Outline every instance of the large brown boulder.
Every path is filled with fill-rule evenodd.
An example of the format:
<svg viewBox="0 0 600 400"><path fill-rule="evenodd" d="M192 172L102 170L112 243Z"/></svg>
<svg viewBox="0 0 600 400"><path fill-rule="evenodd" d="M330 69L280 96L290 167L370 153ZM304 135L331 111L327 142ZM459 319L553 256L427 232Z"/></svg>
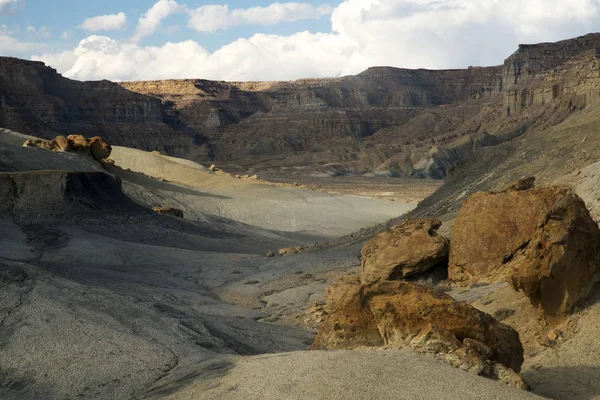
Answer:
<svg viewBox="0 0 600 400"><path fill-rule="evenodd" d="M446 265L448 260L449 242L446 238L436 232L441 225L441 221L431 218L411 219L403 221L399 224L378 234L365 244L362 250L361 265L361 283L366 284L389 280L398 280L427 270L441 264Z"/></svg>
<svg viewBox="0 0 600 400"><path fill-rule="evenodd" d="M104 140L100 137L94 137L89 140L91 152L92 156L98 161L101 161L105 159L109 158L112 151L112 147Z"/></svg>
<svg viewBox="0 0 600 400"><path fill-rule="evenodd" d="M543 187L524 191L510 191L502 193L476 193L465 201L454 224L449 266L449 276L452 281L464 285L480 281L491 283L507 280L518 290L522 290L536 306L540 306L550 319L569 313L581 298L588 294L592 286L599 279L600 253L600 231L580 198L566 187Z"/></svg>
<svg viewBox="0 0 600 400"><path fill-rule="evenodd" d="M89 140L82 135L68 135L67 138L70 147L73 151L85 153L90 153L90 145Z"/></svg>
<svg viewBox="0 0 600 400"><path fill-rule="evenodd" d="M69 142L66 137L62 136L57 136L52 142L53 150L56 151L64 151L66 152L71 150L69 143Z"/></svg>
<svg viewBox="0 0 600 400"><path fill-rule="evenodd" d="M339 283L330 288L325 309L327 316L321 326L311 349L353 349L365 347L411 348L439 354L443 360L470 372L492 377L508 369L519 372L523 361L523 349L517 332L486 314L465 303L458 302L442 292L429 287L401 281L389 281L370 285L348 282Z"/></svg>

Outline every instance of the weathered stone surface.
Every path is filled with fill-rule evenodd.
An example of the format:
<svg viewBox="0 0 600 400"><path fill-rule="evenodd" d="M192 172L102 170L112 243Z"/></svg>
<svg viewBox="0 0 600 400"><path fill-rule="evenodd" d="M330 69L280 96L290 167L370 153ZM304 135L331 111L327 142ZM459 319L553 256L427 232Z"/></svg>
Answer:
<svg viewBox="0 0 600 400"><path fill-rule="evenodd" d="M58 151L56 150L64 151L68 151L71 149L67 138L63 136L58 136L52 141L53 149L53 150Z"/></svg>
<svg viewBox="0 0 600 400"><path fill-rule="evenodd" d="M90 154L90 144L88 139L82 135L78 135L72 134L74 135L68 135L67 138L70 147L73 151L77 152L86 153Z"/></svg>
<svg viewBox="0 0 600 400"><path fill-rule="evenodd" d="M23 143L23 147L35 147L42 148L48 150L52 150L53 148L52 144L49 142L45 140L38 139L36 140L28 139Z"/></svg>
<svg viewBox="0 0 600 400"><path fill-rule="evenodd" d="M449 241L435 231L442 225L439 220L428 218L406 220L395 226L380 233L365 244L362 250L361 265L361 283L366 284L389 280L398 280L427 270L441 264L447 264L449 248Z"/></svg>
<svg viewBox="0 0 600 400"><path fill-rule="evenodd" d="M99 137L94 137L89 139L90 147L92 156L98 161L100 161L109 157L111 153L112 149L110 145L106 141Z"/></svg>
<svg viewBox="0 0 600 400"><path fill-rule="evenodd" d="M184 214L182 210L174 208L168 207L153 207L153 211L154 211L162 215L167 215L179 218L184 218Z"/></svg>
<svg viewBox="0 0 600 400"><path fill-rule="evenodd" d="M588 294L592 286L599 279L600 253L600 231L587 210L584 202L569 189L562 187L545 187L522 191L512 191L496 194L476 193L465 202L454 224L449 267L449 276L452 281L465 286L474 282L497 282L507 279L515 289L523 291L536 306L540 306L549 318L559 317L570 312L579 301Z"/></svg>
<svg viewBox="0 0 600 400"><path fill-rule="evenodd" d="M300 246L295 246L297 247L291 247L279 249L278 254L281 256L288 256L302 252L304 249L304 248Z"/></svg>
<svg viewBox="0 0 600 400"><path fill-rule="evenodd" d="M477 310L468 304L458 302L440 291L424 286L399 281L393 282L388 281L369 286L348 282L341 282L329 289L325 310L328 314L320 329L312 347L314 349L352 349L365 346L369 347L386 346L397 348L409 347L425 349L434 353L455 354L460 363L468 364L464 369L480 373L489 366L498 363L518 372L523 361L523 350L517 331L497 321L489 315ZM471 356L476 357L468 362ZM457 353L460 349L464 354Z"/></svg>

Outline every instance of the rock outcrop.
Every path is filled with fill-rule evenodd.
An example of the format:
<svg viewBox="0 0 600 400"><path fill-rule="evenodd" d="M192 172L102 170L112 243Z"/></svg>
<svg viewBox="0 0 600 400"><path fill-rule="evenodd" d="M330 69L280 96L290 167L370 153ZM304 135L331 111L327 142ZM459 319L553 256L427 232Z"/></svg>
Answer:
<svg viewBox="0 0 600 400"><path fill-rule="evenodd" d="M166 215L178 218L184 218L184 214L182 210L176 208L168 207L153 207L153 211L157 213L162 215Z"/></svg>
<svg viewBox="0 0 600 400"><path fill-rule="evenodd" d="M100 162L106 159L110 156L112 149L110 145L100 137L95 137L88 139L81 135L69 135L68 137L58 136L51 141L39 139L40 140L26 140L23 146L30 147L37 147L53 151L59 151L74 152L89 156Z"/></svg>
<svg viewBox="0 0 600 400"><path fill-rule="evenodd" d="M401 348L409 347L422 352L434 354L440 359L469 372L499 379L500 375L511 376L505 382L520 387L526 386L517 376L523 362L523 349L517 332L486 314L465 303L457 302L448 295L429 287L403 282L391 282L387 281L369 286L351 282L340 283L329 288L325 309L327 316L321 325L311 349L352 349L368 347Z"/></svg>
<svg viewBox="0 0 600 400"><path fill-rule="evenodd" d="M600 230L590 215L583 201L568 188L560 187L543 187L524 191L511 191L503 193L476 193L465 201L454 224L449 266L449 278L462 286L477 282L498 282L507 279L515 289L523 291L535 306L539 306L550 320L561 317L571 312L576 304L589 293L592 286L600 277Z"/></svg>
<svg viewBox="0 0 600 400"><path fill-rule="evenodd" d="M399 280L423 272L440 265L447 266L449 250L449 241L437 233L442 221L429 218L423 219L405 220L393 227L381 232L365 244L362 249L361 266L361 283L367 284L391 280Z"/></svg>
<svg viewBox="0 0 600 400"><path fill-rule="evenodd" d="M98 213L143 213L143 208L133 201L123 193L120 179L103 172L36 171L16 173L0 173L0 197L2 201L0 207L0 215L9 214L21 223L38 223L64 216L78 218L83 214L91 212Z"/></svg>

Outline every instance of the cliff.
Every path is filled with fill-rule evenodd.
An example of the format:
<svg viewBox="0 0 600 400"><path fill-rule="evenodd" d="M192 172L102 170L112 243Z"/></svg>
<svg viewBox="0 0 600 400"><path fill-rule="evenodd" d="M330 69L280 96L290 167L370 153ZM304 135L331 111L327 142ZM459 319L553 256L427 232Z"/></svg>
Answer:
<svg viewBox="0 0 600 400"><path fill-rule="evenodd" d="M314 166L335 163L328 167L344 172L366 172L378 166L395 153L390 148L365 151L362 141L380 131L404 125L424 110L475 99L484 99L498 94L502 87L501 76L502 66L443 71L411 70L387 67L373 67L358 75L332 79L309 79L287 82L217 82L202 80L179 80L120 83L125 89L162 99L164 119L193 128L209 138L212 152L218 163L246 168L253 166L261 167ZM420 140L415 133L415 142Z"/></svg>
<svg viewBox="0 0 600 400"><path fill-rule="evenodd" d="M40 63L0 57L0 126L29 134L47 137L57 134L79 133L104 136L112 143L165 152L201 162L215 162L223 168L305 174L369 173L402 176L444 178L449 170L471 158L478 149L512 140L534 129L544 129L558 124L597 100L600 95L600 34L592 34L560 42L523 45L500 66L470 68L462 70L411 70L388 67L373 67L357 75L330 79L306 79L288 82L220 82L199 79L116 83L106 82L79 82L66 79Z"/></svg>
<svg viewBox="0 0 600 400"><path fill-rule="evenodd" d="M163 105L159 99L129 91L110 81L82 82L67 79L42 63L9 58L0 58L0 126L25 133L47 138L62 134L78 133L88 136L101 135L114 144L130 145L150 150L157 148L168 150L176 155L188 152L194 145L194 138L197 144L203 141L169 125L163 115Z"/></svg>

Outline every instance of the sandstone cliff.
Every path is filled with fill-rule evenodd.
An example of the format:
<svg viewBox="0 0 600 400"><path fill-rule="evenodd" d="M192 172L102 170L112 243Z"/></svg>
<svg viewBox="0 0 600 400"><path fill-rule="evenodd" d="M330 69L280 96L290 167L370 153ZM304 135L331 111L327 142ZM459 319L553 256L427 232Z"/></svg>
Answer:
<svg viewBox="0 0 600 400"><path fill-rule="evenodd" d="M396 176L444 178L450 170L470 159L482 148L494 147L532 131L555 126L592 103L600 96L599 58L600 34L592 34L561 42L522 46L500 66L439 71L373 67L357 75L331 79L307 79L290 82L218 82L199 79L139 82L79 82L65 79L43 64L0 57L0 126L48 138L61 134L81 133L87 136L102 135L111 143L161 151L201 162L215 162L225 170L246 169L303 174L369 173Z"/></svg>

